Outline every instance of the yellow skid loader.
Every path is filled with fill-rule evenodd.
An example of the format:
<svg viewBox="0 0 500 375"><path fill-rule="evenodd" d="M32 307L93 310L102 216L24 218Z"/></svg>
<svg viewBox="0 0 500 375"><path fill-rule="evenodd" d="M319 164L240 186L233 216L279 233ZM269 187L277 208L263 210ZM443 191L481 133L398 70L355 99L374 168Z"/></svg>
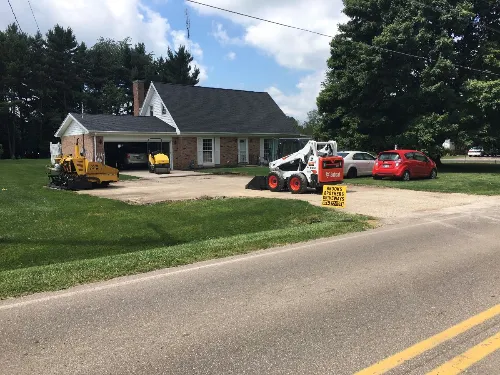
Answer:
<svg viewBox="0 0 500 375"><path fill-rule="evenodd" d="M89 161L85 156L80 154L79 139L77 139L73 155L63 155L55 159L55 165L49 168L48 176L50 181L49 186L54 188L70 190L79 190L90 189L97 186L107 186L112 182L119 182L119 173L118 169L107 166L102 163Z"/></svg>
<svg viewBox="0 0 500 375"><path fill-rule="evenodd" d="M168 156L163 153L162 146L162 138L149 138L148 141L148 168L150 173L163 174L170 174L170 161ZM159 149L154 150L151 144L151 140L159 140Z"/></svg>

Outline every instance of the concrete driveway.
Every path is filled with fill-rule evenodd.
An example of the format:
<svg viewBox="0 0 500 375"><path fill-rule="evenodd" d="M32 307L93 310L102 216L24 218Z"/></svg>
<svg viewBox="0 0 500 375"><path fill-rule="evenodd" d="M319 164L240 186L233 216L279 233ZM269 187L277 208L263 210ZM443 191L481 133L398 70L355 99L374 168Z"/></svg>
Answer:
<svg viewBox="0 0 500 375"><path fill-rule="evenodd" d="M177 171L169 175L154 175L144 171L145 177L141 180L122 181L107 188L80 192L78 193L119 200L134 204L145 204L171 201L223 197L255 197L303 200L315 205L321 205L321 194L312 193L293 195L288 192L275 193L268 191L246 190L245 186L252 178L247 176L213 175L194 172L185 172ZM405 218L416 217L443 209L450 213L467 212L484 209L492 204L500 204L500 197L475 196L463 194L450 194L426 192L420 192L408 190L348 185L346 207L347 212L372 216L382 219L386 223L404 222Z"/></svg>

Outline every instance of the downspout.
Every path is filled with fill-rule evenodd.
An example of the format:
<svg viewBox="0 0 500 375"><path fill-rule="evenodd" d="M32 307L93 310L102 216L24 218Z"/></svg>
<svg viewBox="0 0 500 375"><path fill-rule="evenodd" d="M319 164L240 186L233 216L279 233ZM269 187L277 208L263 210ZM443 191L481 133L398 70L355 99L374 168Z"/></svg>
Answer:
<svg viewBox="0 0 500 375"><path fill-rule="evenodd" d="M96 156L96 136L94 133L94 158L93 156L94 160L92 161L96 162L97 161Z"/></svg>

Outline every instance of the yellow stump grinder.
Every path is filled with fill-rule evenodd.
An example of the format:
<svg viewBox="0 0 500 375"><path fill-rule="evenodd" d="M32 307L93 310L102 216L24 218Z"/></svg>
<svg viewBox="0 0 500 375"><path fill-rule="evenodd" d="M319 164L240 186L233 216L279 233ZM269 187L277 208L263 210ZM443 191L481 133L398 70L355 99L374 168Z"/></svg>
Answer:
<svg viewBox="0 0 500 375"><path fill-rule="evenodd" d="M119 173L118 169L107 166L99 162L91 162L84 156L80 152L79 144L77 139L73 155L63 155L55 159L55 165L49 168L48 176L50 181L48 186L54 188L70 190L82 190L100 186L107 186L112 182L119 182Z"/></svg>

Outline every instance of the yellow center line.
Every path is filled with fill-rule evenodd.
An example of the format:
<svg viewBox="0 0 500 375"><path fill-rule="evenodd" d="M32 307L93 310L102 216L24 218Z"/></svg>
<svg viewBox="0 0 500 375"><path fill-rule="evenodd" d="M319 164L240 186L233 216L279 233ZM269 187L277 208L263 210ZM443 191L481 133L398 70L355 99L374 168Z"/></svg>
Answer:
<svg viewBox="0 0 500 375"><path fill-rule="evenodd" d="M427 374L428 375L454 375L459 374L471 366L497 350L500 349L500 332L487 339L447 362Z"/></svg>
<svg viewBox="0 0 500 375"><path fill-rule="evenodd" d="M371 366L354 374L357 375L376 375L383 374L390 370L415 357L443 343L488 320L500 314L500 304L495 306L468 319L412 346Z"/></svg>

